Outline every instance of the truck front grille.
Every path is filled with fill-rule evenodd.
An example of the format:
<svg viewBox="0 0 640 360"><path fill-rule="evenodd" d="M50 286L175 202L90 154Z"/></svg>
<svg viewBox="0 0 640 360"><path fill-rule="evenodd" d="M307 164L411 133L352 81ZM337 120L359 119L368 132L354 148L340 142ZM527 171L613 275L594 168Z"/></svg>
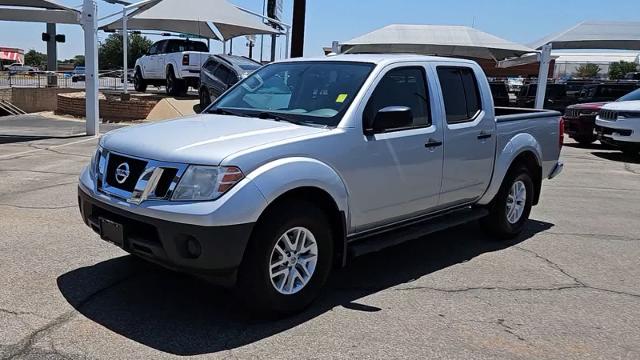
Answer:
<svg viewBox="0 0 640 360"><path fill-rule="evenodd" d="M111 153L108 161L106 175L106 180L107 184L113 187L130 192L131 192L135 189L135 185L145 169L147 162L142 160L127 157ZM124 176L124 171L126 168L127 174L126 179ZM120 174L117 176L116 172L120 169Z"/></svg>
<svg viewBox="0 0 640 360"><path fill-rule="evenodd" d="M95 181L98 191L138 204L146 200L169 200L181 177L187 169L187 164L164 162L137 158L104 150L101 155Z"/></svg>

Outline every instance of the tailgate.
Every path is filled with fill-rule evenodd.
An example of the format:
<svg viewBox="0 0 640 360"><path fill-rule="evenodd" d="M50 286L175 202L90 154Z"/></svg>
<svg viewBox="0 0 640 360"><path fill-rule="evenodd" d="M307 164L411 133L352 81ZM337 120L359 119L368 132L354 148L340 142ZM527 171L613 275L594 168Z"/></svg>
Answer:
<svg viewBox="0 0 640 360"><path fill-rule="evenodd" d="M197 67L198 69L201 67L211 54L207 53L199 52L189 51L183 53L183 59L184 61L184 57L188 56L188 66L192 67ZM187 66L184 62L183 61L183 65Z"/></svg>

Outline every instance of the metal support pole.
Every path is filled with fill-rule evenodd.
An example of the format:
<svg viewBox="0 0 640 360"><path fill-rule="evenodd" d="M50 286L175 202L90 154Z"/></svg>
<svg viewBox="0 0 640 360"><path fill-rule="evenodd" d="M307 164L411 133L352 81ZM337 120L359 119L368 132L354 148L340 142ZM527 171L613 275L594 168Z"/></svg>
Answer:
<svg viewBox="0 0 640 360"><path fill-rule="evenodd" d="M98 51L97 40L97 5L96 0L83 0L81 23L84 31L86 80L85 85L86 107L86 135L93 136L99 134L99 115L98 92L98 59L97 55Z"/></svg>
<svg viewBox="0 0 640 360"><path fill-rule="evenodd" d="M549 68L551 57L552 44L547 44L542 47L540 55L540 64L538 78L537 90L535 104L535 109L543 109L544 107L547 82L549 72Z"/></svg>
<svg viewBox="0 0 640 360"><path fill-rule="evenodd" d="M47 23L46 26L47 34L49 35L49 39L47 43L47 71L57 72L57 53L56 30L56 23ZM47 86L54 87L52 86L57 86L57 75L54 73L50 73L46 76L47 80Z"/></svg>
<svg viewBox="0 0 640 360"><path fill-rule="evenodd" d="M276 51L277 35L273 34L271 37L271 52L270 61L273 62L275 61L276 55Z"/></svg>
<svg viewBox="0 0 640 360"><path fill-rule="evenodd" d="M128 8L124 7L122 16L123 16L122 20L123 24L122 23L123 49L123 94L128 94L128 41L127 20L128 22L127 15L127 9Z"/></svg>
<svg viewBox="0 0 640 360"><path fill-rule="evenodd" d="M294 0L293 9L292 33L291 46L291 57L303 57L304 41L305 28L306 8L306 0Z"/></svg>

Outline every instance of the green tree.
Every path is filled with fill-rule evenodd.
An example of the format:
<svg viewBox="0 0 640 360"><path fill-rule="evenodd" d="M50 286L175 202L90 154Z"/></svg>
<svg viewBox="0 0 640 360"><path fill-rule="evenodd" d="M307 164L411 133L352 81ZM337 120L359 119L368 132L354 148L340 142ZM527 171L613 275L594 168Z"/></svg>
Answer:
<svg viewBox="0 0 640 360"><path fill-rule="evenodd" d="M83 55L77 55L70 61L76 66L85 66L85 56Z"/></svg>
<svg viewBox="0 0 640 360"><path fill-rule="evenodd" d="M31 49L24 55L24 59L25 65L36 67L43 69L46 67L47 59L47 55L39 52L33 49Z"/></svg>
<svg viewBox="0 0 640 360"><path fill-rule="evenodd" d="M99 50L99 63L101 69L119 69L123 68L122 36L119 34L110 34L104 42L100 43ZM136 60L147 52L153 43L151 40L139 34L134 33L129 35L128 58L128 67L131 68L134 66Z"/></svg>
<svg viewBox="0 0 640 360"><path fill-rule="evenodd" d="M616 62L610 64L609 69L609 79L615 80L624 78L626 74L631 72L635 72L638 66L632 62L620 61Z"/></svg>
<svg viewBox="0 0 640 360"><path fill-rule="evenodd" d="M601 69L597 64L585 63L587 64L582 64L576 69L576 73L574 74L578 77L583 78L596 78L601 70Z"/></svg>

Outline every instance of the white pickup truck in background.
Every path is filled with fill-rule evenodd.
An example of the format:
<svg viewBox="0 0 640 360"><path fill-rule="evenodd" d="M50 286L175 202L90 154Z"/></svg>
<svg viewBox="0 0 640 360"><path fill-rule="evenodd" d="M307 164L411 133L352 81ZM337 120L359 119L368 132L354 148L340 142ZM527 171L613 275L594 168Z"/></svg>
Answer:
<svg viewBox="0 0 640 360"><path fill-rule="evenodd" d="M159 86L165 86L167 94L175 96L185 95L190 86L198 90L201 67L210 55L207 45L203 42L186 39L168 39L156 42L150 48L148 53L137 60L134 69L134 86L136 91L145 92L148 85Z"/></svg>

